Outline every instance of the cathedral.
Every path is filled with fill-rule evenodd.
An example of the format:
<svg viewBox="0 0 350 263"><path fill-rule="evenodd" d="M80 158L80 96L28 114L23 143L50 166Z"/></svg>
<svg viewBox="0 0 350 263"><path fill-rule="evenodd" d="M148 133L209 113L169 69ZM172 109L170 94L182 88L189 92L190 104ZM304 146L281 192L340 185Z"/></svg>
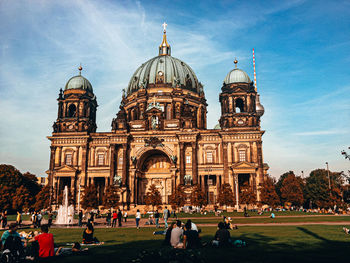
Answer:
<svg viewBox="0 0 350 263"><path fill-rule="evenodd" d="M79 75L70 78L58 97L58 116L53 125L53 134L47 138L51 141L51 151L48 175L48 183L53 189L53 199L57 198L67 185L75 204L87 185L94 184L97 189L100 204L107 187L112 184L118 186L121 203L129 205L141 205L145 202L144 198L151 184L155 185L161 194L163 203L167 204L170 196L179 185L184 185L188 195L196 187L200 187L206 194L209 206L217 204L218 193L222 184L227 183L231 185L237 208L241 205L238 194L248 186L256 193L258 202L260 198L260 189L267 173L268 165L263 163L262 138L264 132L260 128L260 119L264 112L264 108L260 103L256 87L247 74L237 67L237 60L234 61L235 67L226 75L218 98L221 104L221 117L214 129L207 129L207 104L203 87L191 67L181 60L171 56L171 48L167 41L164 23L163 40L159 47L159 55L143 63L132 76L127 87L123 92L119 110L111 123L111 131L103 132L96 132L96 115L98 104L91 83L80 74L83 68L79 67Z"/></svg>

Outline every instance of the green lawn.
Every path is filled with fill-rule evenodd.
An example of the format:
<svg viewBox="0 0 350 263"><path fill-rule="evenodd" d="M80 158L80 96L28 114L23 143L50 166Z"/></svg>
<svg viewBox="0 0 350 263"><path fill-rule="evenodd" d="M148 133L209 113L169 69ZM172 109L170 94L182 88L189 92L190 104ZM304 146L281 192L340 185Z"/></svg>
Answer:
<svg viewBox="0 0 350 263"><path fill-rule="evenodd" d="M241 227L237 230L231 230L231 237L234 239L241 239L246 241L248 246L244 248L236 248L222 249L207 247L198 250L206 262L309 262L347 262L349 251L350 236L346 235L342 230L342 226L337 226L315 225L313 226L272 226L268 227L258 226L245 226ZM99 228L95 230L95 236L106 243L102 246L90 247L88 254L55 259L54 262L130 262L138 257L142 251L159 250L164 251L161 245L164 236L153 236L154 228L145 228L138 230L129 228L113 229L105 229ZM70 229L63 228L50 230L54 235L56 244L63 247L68 242L81 241L82 229ZM216 230L216 227L203 227L201 236L203 241L209 242L212 238Z"/></svg>

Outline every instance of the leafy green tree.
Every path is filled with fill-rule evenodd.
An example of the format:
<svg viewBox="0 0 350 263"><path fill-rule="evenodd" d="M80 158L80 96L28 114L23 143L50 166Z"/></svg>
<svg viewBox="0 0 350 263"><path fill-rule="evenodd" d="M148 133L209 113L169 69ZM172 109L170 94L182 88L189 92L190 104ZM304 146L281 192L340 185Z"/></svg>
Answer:
<svg viewBox="0 0 350 263"><path fill-rule="evenodd" d="M208 204L207 197L204 191L202 191L200 187L197 185L193 190L191 194L191 204L195 206L199 206L200 208L204 207Z"/></svg>
<svg viewBox="0 0 350 263"><path fill-rule="evenodd" d="M45 185L41 190L35 197L36 201L34 205L35 210L40 210L48 208L50 204L50 187L49 185ZM51 199L52 204L54 200L52 198L53 198L53 194L51 197L52 200Z"/></svg>
<svg viewBox="0 0 350 263"><path fill-rule="evenodd" d="M267 176L266 180L263 183L260 191L260 195L261 203L264 204L271 206L273 208L279 205L280 204L280 200L279 197L276 192L275 187L274 179L272 177L268 176Z"/></svg>
<svg viewBox="0 0 350 263"><path fill-rule="evenodd" d="M116 185L109 185L106 190L106 194L104 195L103 202L103 206L106 208L114 208L118 206L119 204L119 200L120 200L118 188Z"/></svg>
<svg viewBox="0 0 350 263"><path fill-rule="evenodd" d="M81 203L81 206L85 209L93 209L98 207L98 203L97 190L93 183L86 187L85 188L83 196Z"/></svg>
<svg viewBox="0 0 350 263"><path fill-rule="evenodd" d="M314 207L316 206L320 208L333 208L334 205L340 206L342 203L342 194L343 186L342 188L343 181L339 173L335 173L329 172L330 178L328 178L328 174L327 170L323 169L312 170L309 177L306 180L306 186L305 188L307 203L311 203ZM331 186L331 189L328 187Z"/></svg>
<svg viewBox="0 0 350 263"><path fill-rule="evenodd" d="M152 184L149 189L147 193L146 192L145 201L146 205L150 205L152 206L152 210L154 210L154 207L162 204L162 198L160 193L154 184Z"/></svg>
<svg viewBox="0 0 350 263"><path fill-rule="evenodd" d="M230 184L226 183L224 184L222 184L222 185L219 192L218 197L218 203L222 206L233 206L235 201L235 200L232 189Z"/></svg>
<svg viewBox="0 0 350 263"><path fill-rule="evenodd" d="M13 201L12 205L13 209L21 211L28 211L29 209L33 204L34 198L31 194L29 190L23 185L18 188L17 188L14 198L13 196Z"/></svg>
<svg viewBox="0 0 350 263"><path fill-rule="evenodd" d="M296 177L293 172L290 172L284 179L282 183L282 187L280 189L281 194L281 198L283 202L289 202L293 205L301 206L304 202L304 197L302 187L300 184L300 180L296 178Z"/></svg>
<svg viewBox="0 0 350 263"><path fill-rule="evenodd" d="M40 186L37 184L35 175L28 173L28 172L23 175L18 169L11 165L1 164L0 167L0 203L2 208L11 210L21 206L23 206L19 203L25 204L29 206L33 205L35 195L40 191ZM19 188L21 188L21 193L27 193L21 197L28 199L29 200L18 200L16 194ZM24 188L27 190L25 192ZM15 207L12 206L15 205Z"/></svg>
<svg viewBox="0 0 350 263"><path fill-rule="evenodd" d="M172 194L172 195L169 196L169 205L170 203L173 209L177 209L185 205L187 196L186 195L184 188L182 185L179 185Z"/></svg>
<svg viewBox="0 0 350 263"><path fill-rule="evenodd" d="M252 186L250 186L248 182L245 182L241 188L241 191L239 195L240 196L240 200L239 198L241 204L252 205L256 204L256 194Z"/></svg>

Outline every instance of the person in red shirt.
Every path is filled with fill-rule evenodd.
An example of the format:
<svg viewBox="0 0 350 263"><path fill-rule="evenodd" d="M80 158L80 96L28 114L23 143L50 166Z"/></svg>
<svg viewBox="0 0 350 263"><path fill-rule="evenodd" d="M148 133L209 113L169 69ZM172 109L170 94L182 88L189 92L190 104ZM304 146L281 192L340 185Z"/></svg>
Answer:
<svg viewBox="0 0 350 263"><path fill-rule="evenodd" d="M112 223L112 227L116 227L117 218L118 216L116 211L114 209L112 217L113 220Z"/></svg>
<svg viewBox="0 0 350 263"><path fill-rule="evenodd" d="M54 241L53 234L47 232L49 231L48 225L42 225L41 228L42 234L36 236L31 240L29 241L37 241L39 245L39 258L45 258L54 256Z"/></svg>

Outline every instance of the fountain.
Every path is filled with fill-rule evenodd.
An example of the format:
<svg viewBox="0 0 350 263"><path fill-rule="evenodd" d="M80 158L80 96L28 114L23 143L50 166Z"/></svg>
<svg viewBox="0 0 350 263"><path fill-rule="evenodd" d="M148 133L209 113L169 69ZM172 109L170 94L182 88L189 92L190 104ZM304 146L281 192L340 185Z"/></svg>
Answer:
<svg viewBox="0 0 350 263"><path fill-rule="evenodd" d="M68 207L68 188L66 185L63 192L63 196L62 205L59 206L57 217L55 223L55 224L66 225L72 225L73 223L74 210L74 206L73 205L69 205Z"/></svg>

